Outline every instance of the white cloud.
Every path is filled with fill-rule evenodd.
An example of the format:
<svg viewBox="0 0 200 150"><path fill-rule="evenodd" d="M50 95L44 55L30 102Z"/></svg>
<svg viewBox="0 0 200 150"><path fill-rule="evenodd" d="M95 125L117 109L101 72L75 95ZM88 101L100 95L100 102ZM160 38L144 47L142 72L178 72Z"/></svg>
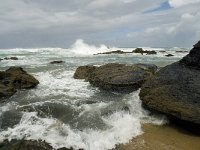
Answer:
<svg viewBox="0 0 200 150"><path fill-rule="evenodd" d="M190 4L197 3L199 3L200 1L200 0L169 0L169 2L170 6L175 8Z"/></svg>

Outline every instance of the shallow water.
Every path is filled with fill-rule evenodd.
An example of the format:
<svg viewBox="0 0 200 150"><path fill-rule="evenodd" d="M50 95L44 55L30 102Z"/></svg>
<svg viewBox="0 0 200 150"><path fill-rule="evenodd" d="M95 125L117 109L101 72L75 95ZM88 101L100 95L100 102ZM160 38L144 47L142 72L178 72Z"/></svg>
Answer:
<svg viewBox="0 0 200 150"><path fill-rule="evenodd" d="M142 123L149 123L161 125L168 121L165 116L151 114L142 108L138 94L140 90L127 94L122 94L99 90L99 89L82 80L77 80L73 79L73 74L78 66L87 64L98 65L115 62L120 63L132 64L137 63L150 63L155 64L161 67L181 59L186 53L177 53L170 49L165 53L174 53L175 57L165 57L163 53L158 53L158 55L149 55L149 56L137 54L109 55L91 55L91 52L83 54L77 45L70 49L51 48L41 49L24 49L0 50L0 58L15 56L20 60L4 60L0 62L0 69L4 70L11 66L22 66L28 72L34 75L40 82L36 89L18 91L15 95L0 104L0 141L7 139L32 139L36 140L40 139L45 141L55 148L68 147L72 147L75 149L81 148L89 150L103 150L115 148L115 144L126 143L134 137L143 134ZM48 63L55 60L64 60L65 64L50 64ZM128 51L133 49L122 49ZM113 51L119 48L112 48Z"/></svg>

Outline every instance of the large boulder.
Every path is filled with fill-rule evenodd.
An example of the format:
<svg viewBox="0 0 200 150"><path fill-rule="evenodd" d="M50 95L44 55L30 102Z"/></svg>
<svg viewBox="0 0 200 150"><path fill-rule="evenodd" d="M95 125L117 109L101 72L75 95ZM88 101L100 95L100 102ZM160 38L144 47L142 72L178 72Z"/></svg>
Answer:
<svg viewBox="0 0 200 150"><path fill-rule="evenodd" d="M99 67L89 66L83 66L78 68L74 75L75 78L79 77L79 78L88 80L92 85L99 87L106 90L122 92L131 92L140 88L143 83L151 76L155 73L155 68L158 68L154 65L147 65L143 64L131 65L119 64L115 63L111 63L109 64L103 65Z"/></svg>
<svg viewBox="0 0 200 150"><path fill-rule="evenodd" d="M155 76L153 76L142 86L140 94L141 99L148 108L156 110L179 119L195 123L200 124L200 41L193 48L188 55L178 62L174 63L163 68L157 72Z"/></svg>
<svg viewBox="0 0 200 150"><path fill-rule="evenodd" d="M75 72L73 77L76 79L83 79L87 80L90 73L91 74L97 67L91 65L87 65L85 66L81 66L77 68Z"/></svg>
<svg viewBox="0 0 200 150"><path fill-rule="evenodd" d="M33 76L29 74L20 67L11 67L5 71L0 71L0 98L4 97L8 97L13 95L18 89L26 89L33 88L39 84L39 81L33 77Z"/></svg>

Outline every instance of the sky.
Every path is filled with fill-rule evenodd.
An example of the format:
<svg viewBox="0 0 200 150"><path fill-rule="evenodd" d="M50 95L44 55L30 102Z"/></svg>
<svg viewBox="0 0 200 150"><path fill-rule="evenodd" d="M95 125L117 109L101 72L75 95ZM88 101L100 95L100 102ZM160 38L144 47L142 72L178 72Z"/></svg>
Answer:
<svg viewBox="0 0 200 150"><path fill-rule="evenodd" d="M21 48L56 47L68 48L78 39L82 39L87 43L96 45L105 44L109 46L124 47L137 47L141 46L158 47L190 47L200 40L200 0L0 0L0 48Z"/></svg>

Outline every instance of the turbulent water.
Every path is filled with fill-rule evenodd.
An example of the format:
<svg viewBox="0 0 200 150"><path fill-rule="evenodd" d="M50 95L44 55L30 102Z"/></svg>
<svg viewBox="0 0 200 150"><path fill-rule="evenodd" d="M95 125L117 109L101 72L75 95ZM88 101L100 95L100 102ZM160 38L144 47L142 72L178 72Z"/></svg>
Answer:
<svg viewBox="0 0 200 150"><path fill-rule="evenodd" d="M15 95L0 104L0 141L7 139L25 139L44 140L56 149L63 147L78 149L81 148L89 150L104 150L114 148L116 144L125 143L138 135L142 134L141 123L162 124L166 122L165 116L153 115L143 109L138 94L140 90L127 94L112 93L107 91L103 91L91 86L88 82L73 79L73 74L78 66L88 64L95 65L99 65L116 62L129 64L140 63L151 63L160 66L164 66L180 59L188 53L178 52L174 50L183 50L179 48L170 48L166 49L162 48L144 48L158 51L157 55L126 54L118 55L114 54L108 55L92 55L92 54L114 50L132 51L135 48L109 48L103 45L98 47L87 45L83 41L79 40L68 49L54 48L30 49L0 49L0 58L15 56L20 60L4 60L0 62L0 69L4 70L12 66L22 66L27 72L32 74L38 79L40 83L36 89L18 91ZM50 62L56 60L62 60L66 62L62 64L50 64ZM176 55L173 57L164 57L168 53ZM166 52L158 52L164 49Z"/></svg>

